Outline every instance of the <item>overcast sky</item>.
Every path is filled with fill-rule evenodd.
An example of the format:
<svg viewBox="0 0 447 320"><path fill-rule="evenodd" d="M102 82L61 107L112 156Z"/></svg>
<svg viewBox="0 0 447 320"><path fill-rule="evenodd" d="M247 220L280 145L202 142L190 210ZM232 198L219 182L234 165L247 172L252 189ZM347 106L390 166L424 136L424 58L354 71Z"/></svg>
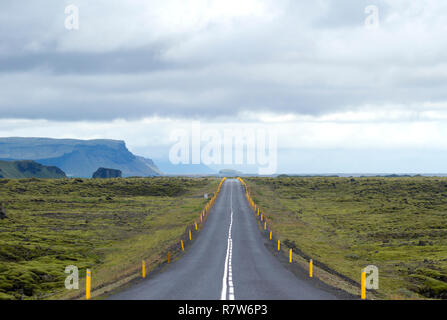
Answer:
<svg viewBox="0 0 447 320"><path fill-rule="evenodd" d="M125 140L132 151L153 158L165 158L172 143L168 137L176 127L187 127L192 120L200 120L203 127L230 128L250 125L278 130L279 143L279 172L447 172L447 2L443 0L331 0L300 1L294 0L186 0L30 1L2 0L0 14L0 136L40 136L58 138L111 138ZM67 30L65 7L71 4L79 7L79 30ZM380 27L367 28L364 21L371 15L364 10L372 4L378 8Z"/></svg>

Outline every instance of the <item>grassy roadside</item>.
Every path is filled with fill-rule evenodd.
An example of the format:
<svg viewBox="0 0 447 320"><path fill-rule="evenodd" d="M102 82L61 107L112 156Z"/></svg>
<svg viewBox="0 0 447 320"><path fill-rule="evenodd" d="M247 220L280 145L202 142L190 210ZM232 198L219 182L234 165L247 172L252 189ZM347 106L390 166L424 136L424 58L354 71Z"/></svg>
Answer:
<svg viewBox="0 0 447 320"><path fill-rule="evenodd" d="M362 267L372 264L380 269L380 287L376 296L380 298L393 299L447 298L447 179L443 178L301 178L244 178L249 187L254 201L262 208L275 235L290 247L295 247L307 255L358 283ZM322 270L319 278L325 278L334 285L330 275ZM306 265L306 261L302 258L299 264ZM343 287L350 286L345 283L339 283Z"/></svg>
<svg viewBox="0 0 447 320"><path fill-rule="evenodd" d="M164 254L168 248L176 245L188 225L198 220L206 201L203 197L203 193L214 193L220 180L209 178L188 179L184 178L137 178L104 180L80 179L47 180L35 179L13 180L0 179L0 201L4 203L7 210L8 219L0 220L0 299L36 299L51 298L64 299L78 296L83 289L84 281L80 280L80 290L69 291L64 289L65 267L72 264L79 268L80 276L84 276L86 268L91 268L93 276L93 289L129 276L133 273L138 274L142 259L146 259L150 273L152 267L165 260Z"/></svg>

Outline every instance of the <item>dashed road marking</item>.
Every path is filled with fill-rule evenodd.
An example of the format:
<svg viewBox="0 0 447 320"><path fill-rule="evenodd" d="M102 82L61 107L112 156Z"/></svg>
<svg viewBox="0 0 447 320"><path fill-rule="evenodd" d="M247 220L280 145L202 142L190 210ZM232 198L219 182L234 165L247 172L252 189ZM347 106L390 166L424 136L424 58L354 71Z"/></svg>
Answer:
<svg viewBox="0 0 447 320"><path fill-rule="evenodd" d="M232 228L233 220L232 197L232 189L230 186L231 193L230 197L231 209L230 221L229 228L227 244L227 251L225 260L224 273L222 282L221 300L227 300L227 294L229 300L235 300L234 287L232 269Z"/></svg>

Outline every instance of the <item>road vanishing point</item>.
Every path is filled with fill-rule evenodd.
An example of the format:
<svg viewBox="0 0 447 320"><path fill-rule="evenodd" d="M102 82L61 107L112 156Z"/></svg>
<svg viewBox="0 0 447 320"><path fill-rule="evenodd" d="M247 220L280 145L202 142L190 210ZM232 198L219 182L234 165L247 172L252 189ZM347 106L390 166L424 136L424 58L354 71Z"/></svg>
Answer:
<svg viewBox="0 0 447 320"><path fill-rule="evenodd" d="M122 300L322 300L338 299L335 295L316 286L312 280L298 278L282 264L265 245L265 240L258 228L257 221L246 199L243 185L237 179L227 179L224 183L220 193L210 213L206 224L193 243L181 258L167 266L164 271L112 295L107 299Z"/></svg>

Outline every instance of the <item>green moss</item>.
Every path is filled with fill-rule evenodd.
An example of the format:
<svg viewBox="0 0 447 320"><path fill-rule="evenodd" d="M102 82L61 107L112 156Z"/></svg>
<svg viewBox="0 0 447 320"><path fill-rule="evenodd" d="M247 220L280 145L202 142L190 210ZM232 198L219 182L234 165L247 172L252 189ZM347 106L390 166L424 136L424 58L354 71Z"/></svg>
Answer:
<svg viewBox="0 0 447 320"><path fill-rule="evenodd" d="M291 241L306 254L320 260L332 268L358 282L361 268L372 263L380 268L380 293L387 297L399 297L405 292L404 298L408 298L408 292L412 292L413 297L433 297L432 293L420 289L428 288L425 278L408 277L417 274L445 283L447 278L447 178L369 178L283 177L279 179L273 178L245 178L257 203L266 213L268 221L277 237Z"/></svg>
<svg viewBox="0 0 447 320"><path fill-rule="evenodd" d="M13 300L15 297L13 295L9 295L0 291L0 300Z"/></svg>
<svg viewBox="0 0 447 320"><path fill-rule="evenodd" d="M409 276L414 280L417 280L417 283L422 283L422 285L418 285L417 289L419 292L421 294L428 297L438 299L447 299L447 283L427 276L421 275L413 275Z"/></svg>
<svg viewBox="0 0 447 320"><path fill-rule="evenodd" d="M161 178L136 178L103 180L81 179L42 180L38 179L10 180L0 180L0 201L5 203L9 217L0 221L0 293L7 298L13 297L17 299L43 298L54 293L63 298L67 293L64 288L65 266L75 265L79 268L81 277L85 274L85 268L91 268L95 275L94 281L95 285L109 282L131 268L141 263L141 259L156 260L163 251L177 242L187 225L198 219L205 202L202 194L214 192L218 183L217 179L201 179Z"/></svg>

